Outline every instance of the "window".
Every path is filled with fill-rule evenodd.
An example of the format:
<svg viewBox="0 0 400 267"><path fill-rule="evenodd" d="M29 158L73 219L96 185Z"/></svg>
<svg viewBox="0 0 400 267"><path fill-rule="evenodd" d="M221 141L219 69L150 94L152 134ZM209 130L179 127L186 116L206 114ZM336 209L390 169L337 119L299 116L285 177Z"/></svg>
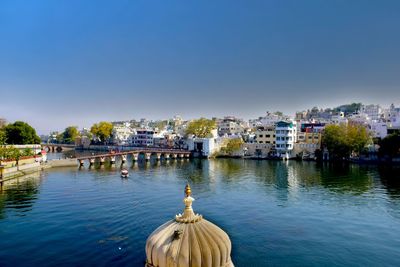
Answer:
<svg viewBox="0 0 400 267"><path fill-rule="evenodd" d="M271 136L269 134L265 136L268 138Z"/></svg>
<svg viewBox="0 0 400 267"><path fill-rule="evenodd" d="M264 143L262 142L264 141L259 141L260 144Z"/></svg>
<svg viewBox="0 0 400 267"><path fill-rule="evenodd" d="M264 137L262 136L264 135L259 135L260 138Z"/></svg>

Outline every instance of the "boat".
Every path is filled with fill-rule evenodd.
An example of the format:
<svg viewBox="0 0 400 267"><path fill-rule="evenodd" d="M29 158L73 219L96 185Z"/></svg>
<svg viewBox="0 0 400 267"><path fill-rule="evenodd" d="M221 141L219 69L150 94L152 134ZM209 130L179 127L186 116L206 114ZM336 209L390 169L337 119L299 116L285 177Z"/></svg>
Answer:
<svg viewBox="0 0 400 267"><path fill-rule="evenodd" d="M129 177L129 173L128 170L124 169L122 170L121 171L121 177L124 178L128 178Z"/></svg>

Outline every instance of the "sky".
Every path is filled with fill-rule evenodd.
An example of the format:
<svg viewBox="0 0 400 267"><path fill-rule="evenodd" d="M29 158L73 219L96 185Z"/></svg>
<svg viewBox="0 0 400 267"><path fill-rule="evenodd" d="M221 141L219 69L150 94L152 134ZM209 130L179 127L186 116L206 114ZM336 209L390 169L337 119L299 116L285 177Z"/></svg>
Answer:
<svg viewBox="0 0 400 267"><path fill-rule="evenodd" d="M375 103L387 106L392 103L400 104L400 1L338 0L327 1L295 0L258 1L212 0L193 1L121 0L116 1L38 0L0 0L0 115L9 121L22 120L28 122L42 134L69 126L90 127L93 122L147 118L152 119L170 118L179 113L184 119L230 115L248 119L264 115L266 111L279 110L291 115L298 111L313 107L332 107L351 102Z"/></svg>

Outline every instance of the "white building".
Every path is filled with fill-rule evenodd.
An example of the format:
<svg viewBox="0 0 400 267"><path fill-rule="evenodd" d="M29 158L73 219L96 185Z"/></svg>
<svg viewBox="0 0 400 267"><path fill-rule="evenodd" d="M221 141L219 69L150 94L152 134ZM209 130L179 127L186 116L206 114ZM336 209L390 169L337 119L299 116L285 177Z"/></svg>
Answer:
<svg viewBox="0 0 400 267"><path fill-rule="evenodd" d="M360 113L362 114L366 114L371 121L376 121L380 120L383 115L383 111L381 107L378 105L370 104L372 105L363 105L361 108Z"/></svg>
<svg viewBox="0 0 400 267"><path fill-rule="evenodd" d="M197 152L201 155L205 157L209 157L213 154L219 151L220 146L217 142L217 138L198 138L194 137L196 138L188 138L187 141L188 150L190 151Z"/></svg>
<svg viewBox="0 0 400 267"><path fill-rule="evenodd" d="M369 123L369 129L371 132L373 137L382 139L386 137L388 133L388 128L386 122L385 122L374 121Z"/></svg>
<svg viewBox="0 0 400 267"><path fill-rule="evenodd" d="M154 144L154 135L157 134L158 134L155 130L149 129L137 129L135 133L130 136L130 142L132 145L139 146L153 146Z"/></svg>
<svg viewBox="0 0 400 267"><path fill-rule="evenodd" d="M244 127L242 121L234 117L230 116L226 117L218 122L218 134L221 136L226 135L230 136L231 135L240 135L244 133Z"/></svg>
<svg viewBox="0 0 400 267"><path fill-rule="evenodd" d="M342 123L346 124L348 123L348 119L345 116L344 112L341 112L337 115L332 115L331 119L331 123L336 124L342 124Z"/></svg>
<svg viewBox="0 0 400 267"><path fill-rule="evenodd" d="M113 143L120 145L124 145L129 143L131 135L134 134L134 130L130 127L130 123L128 122L124 122L126 123L115 125L114 126L112 131L112 135Z"/></svg>
<svg viewBox="0 0 400 267"><path fill-rule="evenodd" d="M400 127L400 108L398 107L396 108L393 103L389 108L388 117L389 125L390 127L394 127L396 128Z"/></svg>
<svg viewBox="0 0 400 267"><path fill-rule="evenodd" d="M276 123L275 133L276 139L275 144L276 142L276 149L278 156L284 158L288 159L294 156L292 153L294 147L294 143L296 142L297 131L296 122L294 121L281 121Z"/></svg>
<svg viewBox="0 0 400 267"><path fill-rule="evenodd" d="M196 152L205 157L209 157L220 150L224 138L219 138L218 136L217 129L215 129L211 131L211 137L207 138L201 138L190 136L186 141L187 146L189 151Z"/></svg>
<svg viewBox="0 0 400 267"><path fill-rule="evenodd" d="M282 121L288 120L290 119L289 116L284 115L280 115L273 113L271 113L267 111L266 115L263 117L259 117L258 119L250 120L249 121L249 126L253 128L261 126L268 126L275 125L277 122Z"/></svg>

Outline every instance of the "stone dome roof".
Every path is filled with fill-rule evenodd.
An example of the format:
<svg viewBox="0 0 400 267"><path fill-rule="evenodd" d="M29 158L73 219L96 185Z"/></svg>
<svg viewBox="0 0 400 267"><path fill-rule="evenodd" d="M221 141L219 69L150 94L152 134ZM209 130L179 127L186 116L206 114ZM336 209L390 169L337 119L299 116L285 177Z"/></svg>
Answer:
<svg viewBox="0 0 400 267"><path fill-rule="evenodd" d="M192 204L194 200L191 196L191 190L189 184L185 188L185 196L184 200L185 208L183 214L176 215L174 219L165 223L155 230L148 238L146 244L146 254L147 258L145 267L184 267L188 266L193 267L234 267L230 257L231 249L231 243L227 234L217 226L206 220L201 215L193 213Z"/></svg>

